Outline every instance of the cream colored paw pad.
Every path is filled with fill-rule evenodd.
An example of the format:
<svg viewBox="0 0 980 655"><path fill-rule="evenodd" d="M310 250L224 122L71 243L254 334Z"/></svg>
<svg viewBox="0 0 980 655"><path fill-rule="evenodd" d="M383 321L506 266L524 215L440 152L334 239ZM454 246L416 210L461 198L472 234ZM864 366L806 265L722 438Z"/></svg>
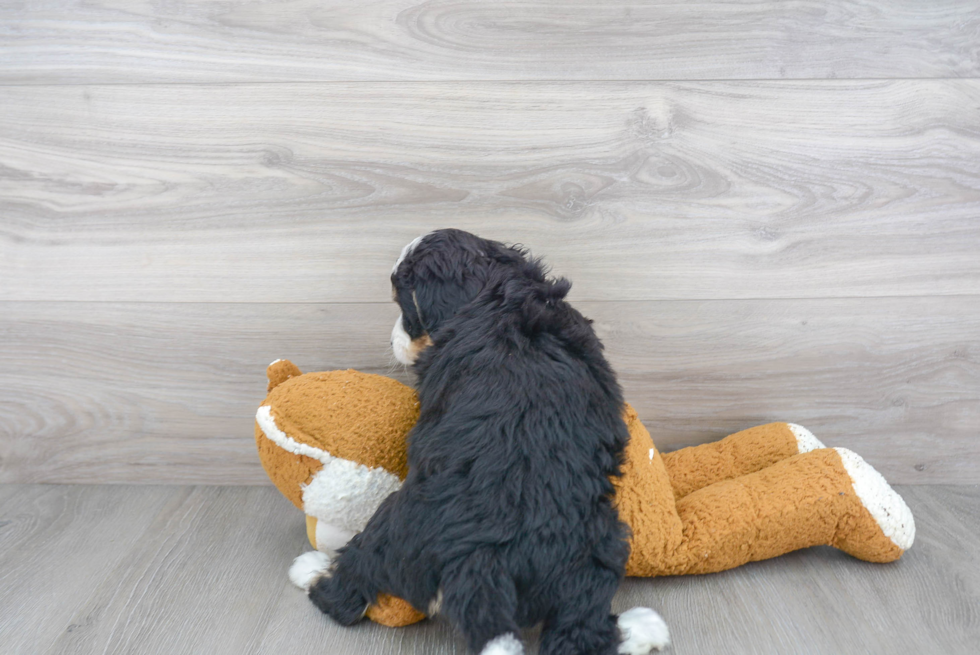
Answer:
<svg viewBox="0 0 980 655"><path fill-rule="evenodd" d="M825 445L814 436L809 430L802 426L796 424L788 423L787 425L796 438L798 446L798 453L804 453L819 449L825 448Z"/></svg>
<svg viewBox="0 0 980 655"><path fill-rule="evenodd" d="M875 520L882 531L895 545L903 551L907 550L914 544L915 528L912 512L898 493L891 487L880 473L853 451L843 448L835 448L851 480L855 493Z"/></svg>

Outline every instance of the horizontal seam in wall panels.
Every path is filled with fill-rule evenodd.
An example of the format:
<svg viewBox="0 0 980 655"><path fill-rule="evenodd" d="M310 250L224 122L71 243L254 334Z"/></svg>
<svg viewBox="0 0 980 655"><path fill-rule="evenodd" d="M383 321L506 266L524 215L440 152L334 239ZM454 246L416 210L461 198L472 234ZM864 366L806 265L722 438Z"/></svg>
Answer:
<svg viewBox="0 0 980 655"><path fill-rule="evenodd" d="M231 86L262 85L395 84L656 84L679 83L746 83L769 82L774 83L823 82L833 84L844 84L852 82L939 81L980 81L980 75L965 77L887 77L883 78L867 77L843 78L670 78L644 79L484 79L420 80L388 79L356 80L250 80L228 81L190 81L78 82L0 82L0 87L139 86Z"/></svg>
<svg viewBox="0 0 980 655"><path fill-rule="evenodd" d="M974 298L980 300L980 294L913 294L911 295L854 296L774 297L693 298L607 299L571 299L570 304L585 303L658 303L681 302L727 302L810 301L870 300L905 299ZM138 304L200 305L364 305L395 306L391 301L232 301L218 300L184 301L162 300L46 300L0 299L0 305L20 303L43 304Z"/></svg>

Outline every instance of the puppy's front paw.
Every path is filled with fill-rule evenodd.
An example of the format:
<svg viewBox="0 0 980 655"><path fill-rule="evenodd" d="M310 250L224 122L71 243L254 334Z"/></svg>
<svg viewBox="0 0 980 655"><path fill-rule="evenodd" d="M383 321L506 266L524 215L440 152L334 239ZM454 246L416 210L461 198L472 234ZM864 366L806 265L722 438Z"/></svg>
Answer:
<svg viewBox="0 0 980 655"><path fill-rule="evenodd" d="M298 587L307 590L321 577L329 571L331 559L327 554L319 551L311 551L302 554L295 559L289 570L289 577L292 583Z"/></svg>
<svg viewBox="0 0 980 655"><path fill-rule="evenodd" d="M659 614L650 608L640 607L635 607L619 615L617 624L623 637L617 651L622 655L646 655L654 650L660 650L669 644L669 632L666 624Z"/></svg>

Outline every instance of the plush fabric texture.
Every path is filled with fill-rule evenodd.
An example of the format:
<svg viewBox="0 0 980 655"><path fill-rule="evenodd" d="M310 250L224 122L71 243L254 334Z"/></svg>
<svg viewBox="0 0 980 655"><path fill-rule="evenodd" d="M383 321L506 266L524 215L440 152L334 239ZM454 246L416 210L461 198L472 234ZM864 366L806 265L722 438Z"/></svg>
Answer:
<svg viewBox="0 0 980 655"><path fill-rule="evenodd" d="M380 594L375 604L371 605L368 609L366 616L373 621L389 627L401 627L423 620L426 616L412 607L408 602L396 597L386 594ZM306 518L307 532L308 539L313 547L317 549L316 531L317 519L309 514Z"/></svg>
<svg viewBox="0 0 980 655"><path fill-rule="evenodd" d="M288 379L302 375L301 370L289 360L278 359L270 364L267 368L267 376L268 380L267 393L271 391L280 384Z"/></svg>
<svg viewBox="0 0 980 655"><path fill-rule="evenodd" d="M374 622L390 627L401 627L415 623L425 619L426 615L416 610L406 601L388 594L379 594L377 602L368 608L366 616Z"/></svg>
<svg viewBox="0 0 980 655"><path fill-rule="evenodd" d="M390 472L403 479L407 473L406 436L418 418L418 403L413 390L395 380L350 369L302 375L297 367L287 360L279 360L268 367L270 391L262 406L268 406L278 428L298 442L328 453L334 457ZM257 421L255 429L256 442L263 467L277 488L299 508L303 510L302 489L324 465L321 461L312 457L287 451L268 439Z"/></svg>
<svg viewBox="0 0 980 655"><path fill-rule="evenodd" d="M798 453L798 443L796 437L786 423L772 423L755 427L736 433L716 442L705 444L697 448L687 448L664 454L663 459L676 498L680 499L692 492L716 482L755 472Z"/></svg>
<svg viewBox="0 0 980 655"><path fill-rule="evenodd" d="M844 449L822 448L803 453L789 423L773 423L738 432L722 440L661 455L632 407L625 405L624 416L630 435L620 479L613 479L619 516L631 528L631 552L625 573L633 577L716 572L814 545L831 545L868 562L896 561L911 543L915 529L909 509L881 476L857 455ZM270 393L264 403L279 429L296 442L373 469L383 469L403 479L406 474L406 437L419 416L415 392L394 380L351 370L301 375L299 369L284 359L269 366ZM303 491L323 464L317 459L286 450L267 438L257 423L256 438L262 464L275 484L297 507L303 508ZM381 594L366 616L384 625L402 626L425 618L405 601ZM307 532L315 549L317 516L307 516Z"/></svg>
<svg viewBox="0 0 980 655"><path fill-rule="evenodd" d="M836 449L827 448L789 456L762 469L741 476L736 473L744 468L753 468L769 451L726 469L736 477L718 480L692 492L685 481L684 496L672 487L667 467L635 413L628 407L627 420L632 435L622 476L617 482L617 505L621 517L634 531L626 575L642 577L716 572L816 545L831 545L865 561L886 562L900 558L902 551L884 532L857 495ZM705 452L707 462L717 462L717 443L693 447L672 463L696 463L700 452ZM756 443L756 434L750 429L729 437ZM763 434L772 432L769 426L761 426Z"/></svg>

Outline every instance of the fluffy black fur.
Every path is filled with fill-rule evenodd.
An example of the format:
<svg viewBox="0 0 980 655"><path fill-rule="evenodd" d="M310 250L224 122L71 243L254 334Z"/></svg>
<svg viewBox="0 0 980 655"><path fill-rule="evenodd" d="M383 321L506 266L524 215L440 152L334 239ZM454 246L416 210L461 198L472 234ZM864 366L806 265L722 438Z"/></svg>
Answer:
<svg viewBox="0 0 980 655"><path fill-rule="evenodd" d="M541 655L613 654L620 637L609 603L623 575L628 552L627 533L612 504L611 476L617 476L627 436L621 391L589 321L563 300L571 285L565 280L551 280L539 260L529 260L524 251L456 230L442 230L426 236L391 276L407 333L415 339L427 333L433 342L415 361L422 414L409 439L409 473L402 488L385 500L363 531L341 550L329 574L310 587L312 602L343 625L358 621L380 591L402 597L424 612L441 592L441 612L464 633L469 647L478 653L491 639L543 621Z"/></svg>

